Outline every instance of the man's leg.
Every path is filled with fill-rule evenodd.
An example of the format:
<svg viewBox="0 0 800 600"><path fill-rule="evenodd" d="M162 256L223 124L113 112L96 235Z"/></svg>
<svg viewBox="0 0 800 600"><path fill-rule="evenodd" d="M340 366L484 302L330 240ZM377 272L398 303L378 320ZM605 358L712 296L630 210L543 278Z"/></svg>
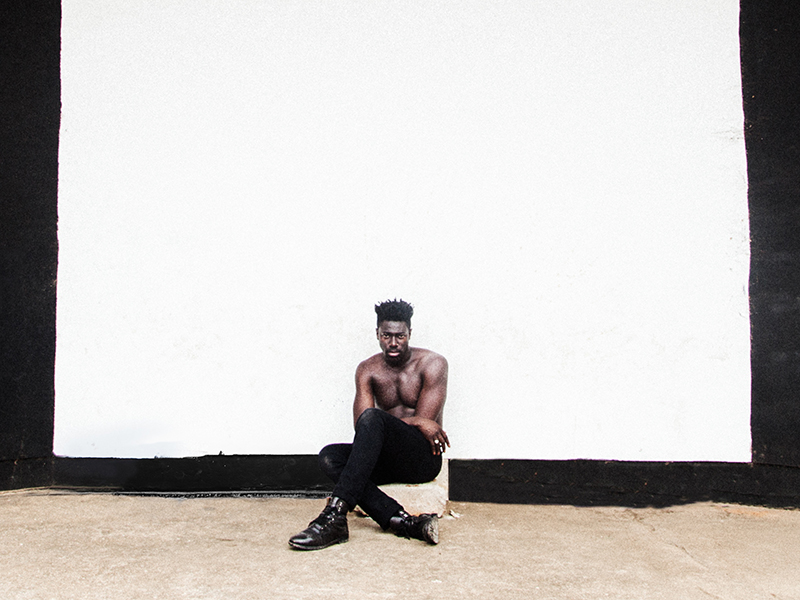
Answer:
<svg viewBox="0 0 800 600"><path fill-rule="evenodd" d="M312 522L307 529L290 539L290 545L297 549L318 549L348 540L346 512L359 505L385 529L392 529L397 535L419 539L436 544L438 540L438 528L435 515L409 516L400 504L379 489L377 485L394 482L423 483L436 477L441 467L441 456L434 455L426 438L415 428L379 409L367 409L358 420L353 444L335 444L325 447L320 454L320 467L336 484L328 504L319 517Z"/></svg>
<svg viewBox="0 0 800 600"><path fill-rule="evenodd" d="M367 409L358 420L353 444L335 444L324 448L320 454L320 467L336 484L332 495L341 498L351 506L359 505L384 529L389 528L391 518L402 510L402 506L379 489L378 485L395 482L412 483L423 483L435 479L441 468L441 456L434 455L427 440L418 429L379 409Z"/></svg>

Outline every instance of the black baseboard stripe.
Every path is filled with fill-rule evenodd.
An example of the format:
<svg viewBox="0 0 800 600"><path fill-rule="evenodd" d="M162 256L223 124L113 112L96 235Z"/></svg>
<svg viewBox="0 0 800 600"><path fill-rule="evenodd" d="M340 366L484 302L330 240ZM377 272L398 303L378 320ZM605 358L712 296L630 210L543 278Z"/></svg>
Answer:
<svg viewBox="0 0 800 600"><path fill-rule="evenodd" d="M556 461L528 460L452 460L450 464L450 499L458 501L527 504L612 505L637 507L650 506L664 506L703 501L725 502L791 508L800 508L800 468L743 463L674 462L641 462L578 460Z"/></svg>
<svg viewBox="0 0 800 600"><path fill-rule="evenodd" d="M54 458L53 486L112 490L122 492L164 492L179 493L248 491L253 492L280 492L315 495L329 491L333 487L319 470L316 455L222 455L188 458L121 459L105 458Z"/></svg>
<svg viewBox="0 0 800 600"><path fill-rule="evenodd" d="M800 468L745 463L671 462L644 462L577 460L554 461L536 460L449 460L450 498L455 501L528 504L569 504L578 506L609 505L638 507L647 506L665 506L702 501L714 501L800 509ZM333 485L320 473L315 455L241 455L186 458L125 459L121 458L66 458L34 459L0 462L0 490L40 487L129 494L199 496L215 495L321 497L330 492Z"/></svg>
<svg viewBox="0 0 800 600"><path fill-rule="evenodd" d="M22 459L15 461L0 461L0 490L40 487L63 488L86 491L128 493L181 494L241 492L315 497L323 496L332 489L331 482L319 471L316 455L243 455L239 456L212 456L180 458L131 459L127 458L76 458L54 457L47 459Z"/></svg>
<svg viewBox="0 0 800 600"><path fill-rule="evenodd" d="M49 487L53 482L53 460L44 458L23 459L0 461L0 491L28 488Z"/></svg>

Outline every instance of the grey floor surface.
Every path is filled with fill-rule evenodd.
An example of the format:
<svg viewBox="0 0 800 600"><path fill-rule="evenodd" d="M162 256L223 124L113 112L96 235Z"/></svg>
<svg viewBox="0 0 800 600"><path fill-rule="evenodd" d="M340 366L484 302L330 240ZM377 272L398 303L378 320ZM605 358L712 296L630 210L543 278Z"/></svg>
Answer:
<svg viewBox="0 0 800 600"><path fill-rule="evenodd" d="M286 541L320 511L324 500L257 498L200 498L190 499L59 493L45 489L0 493L0 600L38 599L243 599L438 598L655 599L800 600L800 511L705 503L654 509L611 507L536 506L450 503L454 515L441 520L441 542L437 547L383 533L370 519L350 516L350 542L317 552L290 551Z"/></svg>

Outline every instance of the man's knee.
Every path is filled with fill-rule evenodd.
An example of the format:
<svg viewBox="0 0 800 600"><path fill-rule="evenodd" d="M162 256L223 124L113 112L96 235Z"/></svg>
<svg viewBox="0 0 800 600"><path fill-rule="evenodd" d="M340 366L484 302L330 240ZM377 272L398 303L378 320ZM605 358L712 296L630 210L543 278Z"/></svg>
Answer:
<svg viewBox="0 0 800 600"><path fill-rule="evenodd" d="M342 458L340 448L335 443L324 447L319 453L318 458L318 463L320 468L324 474L330 477L338 476L346 462L346 458Z"/></svg>
<svg viewBox="0 0 800 600"><path fill-rule="evenodd" d="M377 408L368 408L361 413L356 423L356 428L363 427L368 427L383 422L384 418L387 413Z"/></svg>

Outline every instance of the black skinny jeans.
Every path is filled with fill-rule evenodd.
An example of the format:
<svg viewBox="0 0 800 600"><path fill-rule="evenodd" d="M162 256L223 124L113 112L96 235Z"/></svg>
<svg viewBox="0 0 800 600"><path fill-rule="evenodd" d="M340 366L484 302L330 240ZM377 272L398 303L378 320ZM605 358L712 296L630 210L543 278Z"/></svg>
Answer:
<svg viewBox="0 0 800 600"><path fill-rule="evenodd" d="M331 444L322 449L319 455L320 469L336 483L332 495L342 499L351 507L358 505L384 529L388 528L390 518L403 508L399 503L380 490L377 486L392 483L423 483L433 480L439 473L442 463L442 455L434 455L427 439L418 429L380 409L372 408L363 411L357 422L353 444Z"/></svg>

